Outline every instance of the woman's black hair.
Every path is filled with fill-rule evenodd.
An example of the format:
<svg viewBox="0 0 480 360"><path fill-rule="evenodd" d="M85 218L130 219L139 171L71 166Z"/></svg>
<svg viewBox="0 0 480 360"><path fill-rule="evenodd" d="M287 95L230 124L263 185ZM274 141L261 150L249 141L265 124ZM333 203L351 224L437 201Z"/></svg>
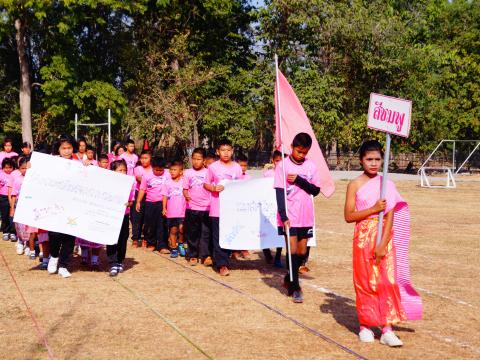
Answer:
<svg viewBox="0 0 480 360"><path fill-rule="evenodd" d="M383 151L382 145L376 140L369 140L364 142L361 146L359 150L359 156L360 160L362 160L364 156L365 158L367 152L372 151L378 151L381 155L382 159L384 154Z"/></svg>
<svg viewBox="0 0 480 360"><path fill-rule="evenodd" d="M310 135L306 133L298 133L294 138L292 142L292 147L297 147L310 148L312 145L312 139Z"/></svg>
<svg viewBox="0 0 480 360"><path fill-rule="evenodd" d="M117 160L113 161L110 165L110 170L112 170L114 171L119 167L123 165L127 169L128 169L126 161L123 159L119 160Z"/></svg>
<svg viewBox="0 0 480 360"><path fill-rule="evenodd" d="M73 137L67 134L63 134L59 136L55 144L54 145L52 153L54 155L59 155L59 150L60 146L64 143L68 143L74 148L76 147L76 143Z"/></svg>
<svg viewBox="0 0 480 360"><path fill-rule="evenodd" d="M10 158L4 158L1 165L2 169L8 166L12 167L14 170L16 167L16 165L14 160Z"/></svg>

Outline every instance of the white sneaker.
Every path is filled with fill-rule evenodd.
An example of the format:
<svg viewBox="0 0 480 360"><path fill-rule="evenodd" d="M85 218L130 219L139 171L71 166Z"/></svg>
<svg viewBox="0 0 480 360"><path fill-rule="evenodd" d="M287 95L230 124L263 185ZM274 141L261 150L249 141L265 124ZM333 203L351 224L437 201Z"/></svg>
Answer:
<svg viewBox="0 0 480 360"><path fill-rule="evenodd" d="M11 242L13 242L17 241L17 238L15 234L10 234L9 237Z"/></svg>
<svg viewBox="0 0 480 360"><path fill-rule="evenodd" d="M9 234L8 233L4 233L3 236L3 240L8 241L9 239Z"/></svg>
<svg viewBox="0 0 480 360"><path fill-rule="evenodd" d="M30 251L29 247L25 247L24 252L25 256L29 256L31 251Z"/></svg>
<svg viewBox="0 0 480 360"><path fill-rule="evenodd" d="M53 274L57 272L58 262L59 258L50 257L48 264L48 265L47 269L50 274Z"/></svg>
<svg viewBox="0 0 480 360"><path fill-rule="evenodd" d="M18 255L22 255L24 251L24 246L22 242L20 241L18 241L16 245L16 252Z"/></svg>
<svg viewBox="0 0 480 360"><path fill-rule="evenodd" d="M393 331L389 331L381 335L380 342L382 344L387 345L390 347L398 347L403 346L403 342L395 335Z"/></svg>
<svg viewBox="0 0 480 360"><path fill-rule="evenodd" d="M359 338L361 342L368 343L373 343L374 341L374 334L371 330L367 328L363 328L359 333Z"/></svg>
<svg viewBox="0 0 480 360"><path fill-rule="evenodd" d="M58 270L58 274L62 277L65 278L67 278L71 276L71 274L66 268L62 267L61 266Z"/></svg>

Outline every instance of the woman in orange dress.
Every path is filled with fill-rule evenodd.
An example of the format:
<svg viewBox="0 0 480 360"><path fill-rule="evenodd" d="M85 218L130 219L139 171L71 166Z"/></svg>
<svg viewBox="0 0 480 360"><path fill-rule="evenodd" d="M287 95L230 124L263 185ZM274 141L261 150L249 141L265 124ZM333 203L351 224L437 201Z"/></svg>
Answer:
<svg viewBox="0 0 480 360"><path fill-rule="evenodd" d="M402 341L393 333L392 326L408 318L402 306L399 287L396 280L396 261L395 246L393 240L393 226L395 201L390 201L391 195L396 192L394 184L390 181L387 187L387 200L379 198L381 183L381 177L378 172L382 164L383 153L381 145L376 141L366 141L360 149L360 159L364 172L348 184L345 206L345 220L350 223L356 222L353 241L353 278L356 295L356 305L360 328L359 337L362 342L374 342L374 335L370 327L382 327L382 334L380 342L389 346L403 346ZM378 218L378 214L381 210L385 212L383 233L380 244L376 245Z"/></svg>

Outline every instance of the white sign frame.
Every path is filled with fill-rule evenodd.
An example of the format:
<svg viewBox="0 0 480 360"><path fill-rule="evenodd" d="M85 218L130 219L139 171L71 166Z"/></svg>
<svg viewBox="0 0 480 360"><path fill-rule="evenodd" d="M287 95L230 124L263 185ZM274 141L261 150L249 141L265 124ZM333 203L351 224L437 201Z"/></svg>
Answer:
<svg viewBox="0 0 480 360"><path fill-rule="evenodd" d="M220 194L219 242L221 248L233 250L257 250L266 248L285 247L285 241L284 236L278 235L277 212L277 208L275 190L273 186L274 178L269 177L256 179L224 182L225 189ZM314 227L313 237L309 239L308 246L316 246L315 238L316 232Z"/></svg>
<svg viewBox="0 0 480 360"><path fill-rule="evenodd" d="M59 157L33 152L29 168L26 173L20 192L14 218L15 222L45 230L59 232L75 236L93 242L106 245L111 245L117 243L127 204L134 181L133 177L91 165L86 167L80 161L70 160Z"/></svg>
<svg viewBox="0 0 480 360"><path fill-rule="evenodd" d="M371 93L370 96L367 127L372 129L407 138L409 137L411 125L412 103L411 101L375 93Z"/></svg>

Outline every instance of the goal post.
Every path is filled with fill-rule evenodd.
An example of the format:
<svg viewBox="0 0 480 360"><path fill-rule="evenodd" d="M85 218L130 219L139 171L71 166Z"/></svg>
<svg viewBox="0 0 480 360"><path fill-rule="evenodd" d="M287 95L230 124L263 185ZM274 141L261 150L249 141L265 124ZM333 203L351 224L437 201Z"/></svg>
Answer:
<svg viewBox="0 0 480 360"><path fill-rule="evenodd" d="M79 123L78 120L78 116L76 112L75 115L75 140L79 139L78 138L78 129L80 126L87 127L96 127L107 126L108 146L107 152L110 153L111 151L111 109L108 109L107 116L107 122L105 123Z"/></svg>
<svg viewBox="0 0 480 360"><path fill-rule="evenodd" d="M468 164L476 166L473 158L474 154L480 151L480 140L460 140L442 139L423 163L417 172L420 177L420 186L428 188L456 188L456 183L455 178ZM436 176L431 176L432 173L438 173L443 172L446 176L444 184L438 182L438 180L443 178Z"/></svg>

